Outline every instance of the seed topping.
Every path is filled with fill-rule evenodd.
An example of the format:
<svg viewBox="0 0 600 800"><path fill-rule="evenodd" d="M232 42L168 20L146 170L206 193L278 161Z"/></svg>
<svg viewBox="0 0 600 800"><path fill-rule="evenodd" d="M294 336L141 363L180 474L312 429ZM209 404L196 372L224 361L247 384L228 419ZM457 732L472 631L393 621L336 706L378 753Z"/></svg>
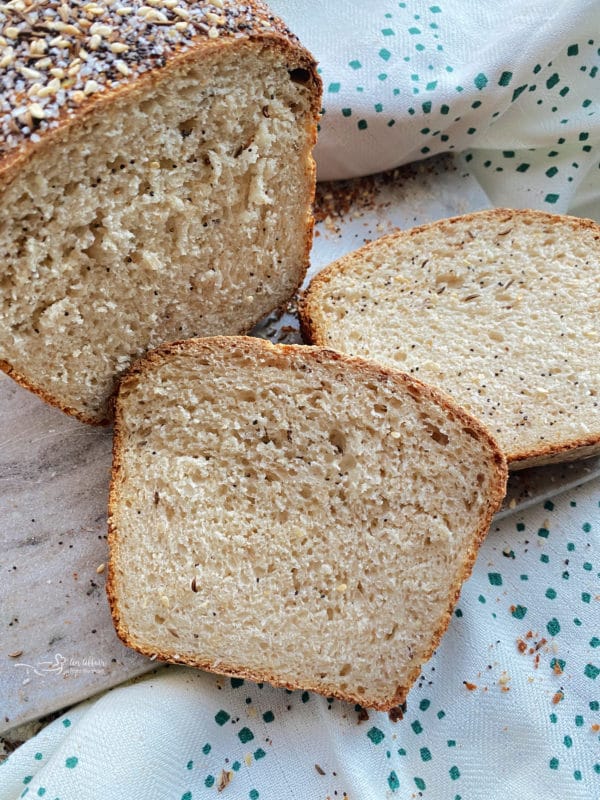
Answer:
<svg viewBox="0 0 600 800"><path fill-rule="evenodd" d="M191 50L202 39L236 38L261 33L281 33L292 36L260 0L243 3L225 0L101 0L97 2L52 0L0 0L0 158L29 140L35 143L41 140L43 133L56 127L65 119L76 114L83 104L94 101L94 96L135 80L140 75L152 69L164 67L174 55Z"/></svg>

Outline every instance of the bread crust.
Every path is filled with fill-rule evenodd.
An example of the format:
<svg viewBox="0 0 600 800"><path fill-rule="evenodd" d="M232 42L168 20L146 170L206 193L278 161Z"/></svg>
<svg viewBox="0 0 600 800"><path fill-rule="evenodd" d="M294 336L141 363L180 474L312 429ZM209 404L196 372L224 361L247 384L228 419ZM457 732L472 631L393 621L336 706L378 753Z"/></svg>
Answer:
<svg viewBox="0 0 600 800"><path fill-rule="evenodd" d="M465 224L485 218L501 223L510 221L516 213L522 218L528 218L534 221L542 220L550 224L564 224L565 220L572 224L575 229L580 231L589 230L596 232L600 240L600 226L592 220L565 215L558 215L530 209L520 210L504 208L496 208L441 220L423 225L404 231L398 231L382 237L375 243L367 244L350 254L339 259L316 275L298 302L298 310L303 340L312 345L325 346L327 341L326 328L319 312L319 296L326 288L333 276L344 272L349 263L349 259L370 251L374 244L409 239L415 235L438 227L441 233L457 224ZM600 431L589 435L565 441L550 442L534 447L507 453L508 466L511 471L592 457L600 452Z"/></svg>
<svg viewBox="0 0 600 800"><path fill-rule="evenodd" d="M322 85L315 60L279 18L275 17L260 0L249 0L245 5L256 24L246 32L229 35L225 33L214 39L202 33L194 37L192 45L187 48L181 47L166 57L164 66L154 66L148 71L136 73L131 79L92 95L78 107L74 114L69 114L66 107L60 114L57 127L39 132L39 142L24 138L18 147L3 154L0 147L0 194L20 175L20 170L34 159L43 158L90 118L104 114L116 100L140 97L150 88L168 81L177 73L186 71L190 66L229 48L243 49L248 47L277 49L289 62L290 70L299 69L304 70L311 97L311 119L307 131L310 148L315 146L317 135L317 123L320 113ZM0 359L0 369L23 387L37 395L46 402L84 423L103 426L111 423L111 416L88 415L66 404L30 378L25 376L8 361ZM290 298L303 282L308 266L313 237L314 219L311 211L316 187L316 165L311 154L305 166L307 184L311 189L306 201L307 209L302 262L298 266L299 276ZM240 330L240 334L247 334L263 318L261 313L247 328ZM211 3L195 0L195 6L211 6ZM143 58L137 66L145 66Z"/></svg>
<svg viewBox="0 0 600 800"><path fill-rule="evenodd" d="M73 128L79 127L89 115L101 112L116 99L133 95L169 78L172 73L200 60L207 54L229 47L250 43L277 48L291 58L291 69L302 68L308 72L307 84L312 88L312 110L316 120L320 113L321 79L317 72L315 60L280 18L274 16L262 0L246 0L244 6L247 11L243 28L231 32L225 28L216 38L210 38L207 33L197 28L189 43L186 39L169 47L162 66L156 63L156 57L141 52L132 65L130 77L120 75L117 81L108 80L105 72L94 72L89 76L107 90L91 94L76 106L65 104L60 110L56 119L57 127L36 130L38 141L34 141L21 131L17 134L18 144L8 149L0 143L0 191L14 179L20 168L36 154L46 152L48 147L60 141L63 135ZM212 8L213 4L206 0L193 0L193 6L199 8ZM57 32L47 31L44 39L48 45ZM50 4L42 0L35 7L40 11ZM24 99L19 94L12 101L13 106ZM120 19L117 13L112 13L111 21ZM163 24L153 25L150 21L150 27L161 29ZM230 14L230 9L223 9L224 15Z"/></svg>
<svg viewBox="0 0 600 800"><path fill-rule="evenodd" d="M113 444L113 463L109 493L108 516L108 533L109 555L106 589L113 622L118 636L125 645L153 659L188 665L220 674L262 681L292 690L304 689L383 711L389 710L403 703L423 664L432 656L449 624L464 581L470 576L480 546L487 533L493 515L499 508L505 495L508 472L504 454L487 428L442 392L408 375L361 358L348 356L328 348L277 344L251 337L229 336L171 342L148 352L124 374L114 397L115 421ZM173 651L152 649L132 635L120 616L116 569L120 549L119 532L115 521L122 478L124 439L122 416L122 396L136 379L144 376L153 366L178 353L200 355L208 350L236 350L251 356L276 355L282 359L299 354L308 361L324 364L343 364L364 377L408 390L415 398L432 400L452 418L461 422L470 433L482 443L489 454L493 467L486 507L465 556L462 568L449 590L446 610L432 636L430 646L422 660L414 665L407 683L396 687L389 698L368 698L340 690L333 686L317 686L304 682L288 681L268 671L249 670L238 664L218 662L187 656L174 658Z"/></svg>

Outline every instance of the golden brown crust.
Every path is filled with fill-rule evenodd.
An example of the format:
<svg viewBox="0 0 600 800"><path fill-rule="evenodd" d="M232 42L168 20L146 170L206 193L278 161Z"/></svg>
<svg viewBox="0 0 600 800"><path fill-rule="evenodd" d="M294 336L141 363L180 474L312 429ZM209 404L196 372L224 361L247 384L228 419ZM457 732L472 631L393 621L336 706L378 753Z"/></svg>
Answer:
<svg viewBox="0 0 600 800"><path fill-rule="evenodd" d="M348 356L331 349L298 345L275 345L257 338L233 336L179 341L166 344L148 353L132 366L123 377L115 397L115 423L113 445L113 464L109 494L108 529L109 558L106 588L113 621L117 634L124 644L143 654L159 660L180 663L218 673L261 681L290 689L304 689L384 711L402 703L425 662L432 656L448 626L463 583L470 575L480 546L487 533L494 513L499 509L505 495L508 471L505 458L494 438L484 426L442 392L406 374L360 358ZM208 349L237 349L251 355L276 354L285 357L301 353L304 358L324 364L338 362L351 368L366 378L398 386L408 390L416 399L428 399L440 406L454 419L460 421L468 432L483 444L494 467L485 512L481 518L463 562L462 569L449 589L447 609L432 637L430 647L421 661L414 666L406 685L396 687L393 695L386 699L370 698L338 690L335 686L314 686L303 683L290 682L268 672L248 670L238 665L220 663L216 667L211 661L187 656L174 658L172 652L165 650L157 651L138 641L130 633L120 617L115 571L119 556L119 534L114 519L119 500L118 494L122 476L122 452L124 448L121 401L131 384L151 368L178 353L201 354Z"/></svg>
<svg viewBox="0 0 600 800"><path fill-rule="evenodd" d="M73 417L83 423L96 426L108 425L111 419L101 419L94 417L84 415L79 410L65 405L58 399L50 394L42 387L33 383L26 377L15 370L10 363L0 359L0 369L21 386L34 394L47 403L57 408L68 415Z"/></svg>
<svg viewBox="0 0 600 800"><path fill-rule="evenodd" d="M536 467L590 458L600 453L600 434L580 438L567 443L551 445L510 455L509 468L512 472L532 467Z"/></svg>
<svg viewBox="0 0 600 800"><path fill-rule="evenodd" d="M320 313L320 295L326 288L333 276L344 272L346 268L351 268L351 261L370 251L374 244L406 239L435 227L441 231L454 225L467 223L485 218L502 222L508 221L514 217L515 213L522 217L564 225L566 221L579 231L590 230L595 231L600 238L600 226L593 220L526 209L520 210L497 208L454 217L416 227L406 231L398 231L380 238L377 242L368 244L350 254L339 259L316 275L298 303L301 333L304 341L312 345L327 346L327 339L325 326ZM541 444L533 448L507 453L508 466L511 471L515 470L590 457L600 452L600 432L588 436L566 441Z"/></svg>

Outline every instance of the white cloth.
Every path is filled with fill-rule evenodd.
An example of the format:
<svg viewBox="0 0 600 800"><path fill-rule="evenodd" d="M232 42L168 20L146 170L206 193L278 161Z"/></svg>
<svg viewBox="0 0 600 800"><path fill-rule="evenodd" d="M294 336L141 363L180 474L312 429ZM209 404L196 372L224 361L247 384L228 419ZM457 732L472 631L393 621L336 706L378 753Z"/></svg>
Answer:
<svg viewBox="0 0 600 800"><path fill-rule="evenodd" d="M177 667L164 669L142 681L107 692L101 699L74 708L21 747L0 768L0 800L44 797L48 800L196 800L213 796L220 782L228 782L221 795L239 800L378 799L423 797L474 800L538 799L591 800L600 796L600 480L595 480L493 525L462 594L448 632L409 695L404 719L392 723L386 714L371 711L363 722L354 706L298 691L293 693Z"/></svg>
<svg viewBox="0 0 600 800"><path fill-rule="evenodd" d="M600 220L600 10L599 0L504 0L416 0L401 2L394 0L274 0L271 4L319 60L324 92L320 138L317 147L318 176L322 181L374 173L446 151L464 153L465 162L496 206L537 208L558 213L571 212Z"/></svg>
<svg viewBox="0 0 600 800"><path fill-rule="evenodd" d="M370 712L365 720L353 706L301 692L289 692L173 667L74 708L17 750L0 768L0 800L24 797L66 800L197 800L218 793L236 800L379 799L388 797L478 800L555 798L590 800L600 795L600 483L597 479L495 524L482 547L471 579L466 583L447 634L410 693L404 718L394 724L385 714ZM598 155L600 125L598 81L600 9L597 2L433 0L414 2L347 0L274 0L274 5L320 60L325 92L321 136L317 150L320 177L330 179L374 172L447 150L460 152L495 204L578 212L600 219Z"/></svg>

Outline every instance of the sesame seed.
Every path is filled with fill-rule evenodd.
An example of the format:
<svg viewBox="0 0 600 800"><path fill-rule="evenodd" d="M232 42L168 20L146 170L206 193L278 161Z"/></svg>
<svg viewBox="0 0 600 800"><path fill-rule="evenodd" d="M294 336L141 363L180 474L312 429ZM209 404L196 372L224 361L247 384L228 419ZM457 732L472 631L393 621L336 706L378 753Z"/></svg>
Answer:
<svg viewBox="0 0 600 800"><path fill-rule="evenodd" d="M156 9L151 9L145 16L146 20L150 22L154 22L156 24L169 24L170 22L167 16L161 12Z"/></svg>
<svg viewBox="0 0 600 800"><path fill-rule="evenodd" d="M27 108L32 117L39 120L45 119L45 113L42 107L39 103L33 103Z"/></svg>
<svg viewBox="0 0 600 800"><path fill-rule="evenodd" d="M41 73L34 69L29 68L23 65L20 69L21 73L24 77L32 79L36 79L41 77Z"/></svg>
<svg viewBox="0 0 600 800"><path fill-rule="evenodd" d="M8 66L13 62L14 58L14 51L9 47L0 59L0 69Z"/></svg>
<svg viewBox="0 0 600 800"><path fill-rule="evenodd" d="M36 83L31 86L27 92L27 96L31 97L38 94L42 89L43 88L41 83Z"/></svg>
<svg viewBox="0 0 600 800"><path fill-rule="evenodd" d="M62 28L60 29L62 33L66 33L72 36L78 37L82 36L82 32L75 25L69 24L63 24Z"/></svg>
<svg viewBox="0 0 600 800"><path fill-rule="evenodd" d="M88 80L85 85L84 90L84 94L87 95L97 92L101 88L97 81L93 80Z"/></svg>
<svg viewBox="0 0 600 800"><path fill-rule="evenodd" d="M232 0L116 0L70 2L65 0L0 0L0 157L21 146L24 140L38 141L97 93L135 81L137 76L156 67L161 68L180 52L192 49L199 41L224 36L237 37L265 31L290 35L284 25L265 10Z"/></svg>
<svg viewBox="0 0 600 800"><path fill-rule="evenodd" d="M53 79L50 83L40 89L37 93L40 98L47 97L51 96L55 94L60 90L61 86L59 79Z"/></svg>
<svg viewBox="0 0 600 800"><path fill-rule="evenodd" d="M29 52L31 56L36 57L34 56L44 55L47 49L47 45L45 41L41 39L36 39L31 42Z"/></svg>
<svg viewBox="0 0 600 800"><path fill-rule="evenodd" d="M91 35L98 35L102 37L107 37L112 34L113 30L109 25L99 23L95 23L89 28Z"/></svg>

